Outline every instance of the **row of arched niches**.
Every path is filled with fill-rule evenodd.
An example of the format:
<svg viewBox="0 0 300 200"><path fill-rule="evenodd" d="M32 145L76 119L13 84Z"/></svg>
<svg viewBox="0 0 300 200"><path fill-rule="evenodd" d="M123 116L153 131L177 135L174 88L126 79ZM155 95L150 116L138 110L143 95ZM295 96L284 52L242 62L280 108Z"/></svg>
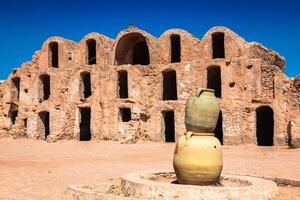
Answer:
<svg viewBox="0 0 300 200"><path fill-rule="evenodd" d="M40 67L49 67L58 68L71 67L74 63L82 65L122 65L126 64L135 65L163 64L183 62L189 62L193 60L210 59L230 59L240 56L248 51L249 45L244 39L225 27L214 27L207 32L201 40L192 35L186 31L179 29L171 29L166 31L158 38L157 38L146 32L137 28L133 27L120 32L115 40L109 38L103 35L96 33L91 33L87 35L78 43L59 37L52 37L46 40L42 47L39 61Z"/></svg>

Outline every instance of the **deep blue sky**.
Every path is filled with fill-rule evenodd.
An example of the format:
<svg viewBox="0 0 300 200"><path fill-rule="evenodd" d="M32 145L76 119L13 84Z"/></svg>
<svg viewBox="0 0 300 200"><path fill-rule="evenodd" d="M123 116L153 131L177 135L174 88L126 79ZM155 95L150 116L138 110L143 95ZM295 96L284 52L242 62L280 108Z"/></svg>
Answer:
<svg viewBox="0 0 300 200"><path fill-rule="evenodd" d="M89 32L98 32L114 39L119 31L126 28L131 23L155 36L159 36L168 28L182 28L201 38L209 28L218 25L223 25L230 28L248 41L257 41L278 52L286 58L286 73L290 76L294 76L300 73L300 1L295 0L275 1L252 0L248 1L223 1L219 0L195 1L184 0L160 1L153 0L145 1L108 0L104 1L84 1L68 0L36 1L32 0L24 1L9 0L0 2L0 79L6 79L13 67L18 67L22 63L30 60L35 50L39 50L46 38L55 35L78 41Z"/></svg>

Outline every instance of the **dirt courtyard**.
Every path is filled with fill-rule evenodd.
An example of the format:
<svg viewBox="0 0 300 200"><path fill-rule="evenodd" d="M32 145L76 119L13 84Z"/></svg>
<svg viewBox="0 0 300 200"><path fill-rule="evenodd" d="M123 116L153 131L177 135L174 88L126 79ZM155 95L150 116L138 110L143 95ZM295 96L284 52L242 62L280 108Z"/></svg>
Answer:
<svg viewBox="0 0 300 200"><path fill-rule="evenodd" d="M98 183L111 180L119 177L126 173L138 171L153 170L172 170L172 160L174 147L174 143L165 144L163 143L157 143L121 144L117 142L109 141L94 141L90 142L68 141L61 141L57 143L48 143L43 141L24 139L0 139L0 199L62 199L68 184L91 183ZM259 147L253 145L249 146L223 146L224 165L223 172L229 172L243 174L256 175L268 177L280 177L300 180L300 149L288 149L285 147ZM280 199L300 199L300 188L285 187L280 189L283 194Z"/></svg>

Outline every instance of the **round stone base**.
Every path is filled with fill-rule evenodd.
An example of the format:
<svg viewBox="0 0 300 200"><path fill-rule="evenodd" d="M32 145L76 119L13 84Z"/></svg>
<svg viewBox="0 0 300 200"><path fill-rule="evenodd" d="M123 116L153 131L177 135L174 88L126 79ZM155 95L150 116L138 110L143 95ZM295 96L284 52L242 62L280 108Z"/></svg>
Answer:
<svg viewBox="0 0 300 200"><path fill-rule="evenodd" d="M210 200L223 200L227 199L234 200L249 199L253 200L272 199L278 192L277 184L275 182L255 177L226 174L222 174L220 181L212 185L201 186L177 184L175 172L166 172L150 173L144 172L146 173L136 173L128 174L122 177L122 186L125 196L142 197L152 199L163 199L167 200L176 199L182 199L197 200L201 199Z"/></svg>
<svg viewBox="0 0 300 200"><path fill-rule="evenodd" d="M121 180L116 183L104 183L96 185L69 185L67 193L68 199L83 199L112 200L123 199L134 200L139 199L178 200L246 200L268 200L274 198L278 193L277 184L272 181L255 177L230 174L222 174L221 178L218 182L211 185L202 186L178 184L175 173L173 172L143 172L139 173L133 173L123 176Z"/></svg>

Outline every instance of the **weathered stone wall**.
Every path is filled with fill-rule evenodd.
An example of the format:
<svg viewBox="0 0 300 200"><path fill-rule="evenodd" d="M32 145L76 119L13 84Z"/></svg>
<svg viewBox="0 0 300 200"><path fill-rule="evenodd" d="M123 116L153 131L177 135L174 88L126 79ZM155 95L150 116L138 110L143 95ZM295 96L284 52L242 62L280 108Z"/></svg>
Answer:
<svg viewBox="0 0 300 200"><path fill-rule="evenodd" d="M157 38L137 28L131 28L121 31L115 40L106 37L97 33L91 33L87 35L78 43L58 37L52 37L46 40L41 49L34 54L31 61L23 64L20 68L14 69L12 73L4 83L0 85L0 135L17 137L21 136L41 139L45 139L45 129L39 113L45 111L49 112L49 118L50 130L46 140L69 139L80 139L80 108L87 107L91 108L91 139L119 140L125 142L135 142L140 139L159 141L165 141L165 127L163 116L166 111L174 111L175 131L175 139L185 133L184 118L184 111L186 99L200 87L207 87L208 78L207 71L209 67L216 66L220 69L221 83L221 96L220 101L222 116L223 144L256 143L256 109L262 106L269 106L274 114L274 144L289 144L297 147L300 143L300 97L299 93L300 77L294 79L286 77L284 73L285 61L283 57L255 42L249 43L225 27L214 27L207 32L201 40L181 29L170 29ZM176 71L177 100L163 100L163 73L172 70ZM144 41L148 48L150 65L131 65L134 52L132 48L140 42ZM216 33L224 33L224 40L225 58L212 58L213 51L212 36ZM119 98L118 72L127 70L128 78L128 98ZM180 62L171 63L171 37L175 34L180 36ZM96 42L96 64L88 64L88 48L86 42L93 38ZM58 42L58 68L51 67L51 57L49 47L50 42ZM43 90L40 76L46 74L50 76L50 94L49 99L43 101ZM82 79L82 72L91 74L91 95L86 99L83 94L84 86ZM131 120L127 122L122 122L119 108L131 108ZM18 92L12 81L15 76L20 78L19 99L16 95ZM13 125L11 113L17 109L18 113Z"/></svg>

